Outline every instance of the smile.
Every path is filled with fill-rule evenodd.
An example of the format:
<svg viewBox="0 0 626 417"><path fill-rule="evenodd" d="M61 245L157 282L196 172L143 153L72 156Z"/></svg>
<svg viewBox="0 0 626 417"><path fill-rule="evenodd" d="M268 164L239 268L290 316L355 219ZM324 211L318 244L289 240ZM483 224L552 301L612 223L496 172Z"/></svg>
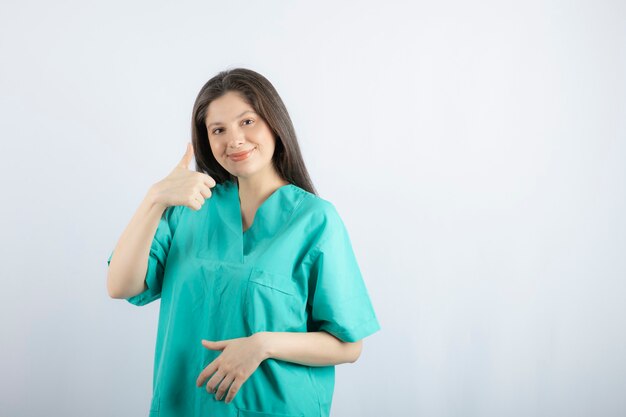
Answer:
<svg viewBox="0 0 626 417"><path fill-rule="evenodd" d="M235 153L231 154L230 153L229 158L234 161L241 161L247 159L252 152L255 148L250 149L252 150Z"/></svg>

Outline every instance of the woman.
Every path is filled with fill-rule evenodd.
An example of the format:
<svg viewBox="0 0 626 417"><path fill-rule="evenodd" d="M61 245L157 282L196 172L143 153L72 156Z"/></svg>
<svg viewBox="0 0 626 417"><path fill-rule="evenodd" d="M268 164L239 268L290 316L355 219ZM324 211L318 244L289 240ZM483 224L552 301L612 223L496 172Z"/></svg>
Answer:
<svg viewBox="0 0 626 417"><path fill-rule="evenodd" d="M193 109L192 140L182 160L167 177L153 185L121 237L109 259L108 290L111 297L124 298L139 307L161 298L154 367L151 416L256 416L328 416L330 412L336 364L356 361L361 351L362 339L380 329L357 263L346 228L333 204L317 196L303 162L292 123L283 103L270 81L252 70L239 68L221 72L202 86ZM195 155L197 172L187 169Z"/></svg>

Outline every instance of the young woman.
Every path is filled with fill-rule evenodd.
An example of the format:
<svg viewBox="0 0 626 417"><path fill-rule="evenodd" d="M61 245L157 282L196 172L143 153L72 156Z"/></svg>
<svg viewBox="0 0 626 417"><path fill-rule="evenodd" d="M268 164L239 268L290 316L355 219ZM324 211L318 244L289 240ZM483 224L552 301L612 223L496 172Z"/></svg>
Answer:
<svg viewBox="0 0 626 417"><path fill-rule="evenodd" d="M167 177L152 186L109 257L108 294L139 306L161 299L155 357L150 417L210 416L214 417L329 416L334 386L334 365L356 361L362 349L362 338L381 330L357 263L346 228L333 204L317 196L309 178L288 112L272 84L260 74L248 69L239 68L220 72L201 88L193 108L192 139L182 160ZM197 173L187 168L195 155Z"/></svg>

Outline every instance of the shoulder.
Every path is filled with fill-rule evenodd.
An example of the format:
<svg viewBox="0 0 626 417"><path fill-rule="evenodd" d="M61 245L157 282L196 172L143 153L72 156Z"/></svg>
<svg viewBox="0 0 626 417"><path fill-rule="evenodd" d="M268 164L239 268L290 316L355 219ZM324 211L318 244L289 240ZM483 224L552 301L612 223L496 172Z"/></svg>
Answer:
<svg viewBox="0 0 626 417"><path fill-rule="evenodd" d="M298 206L296 215L312 217L322 222L334 221L341 220L338 211L333 203L317 195L311 193L299 187L292 185L296 193L300 194L302 198Z"/></svg>
<svg viewBox="0 0 626 417"><path fill-rule="evenodd" d="M294 212L294 217L299 222L305 223L307 228L310 232L313 242L317 246L332 237L346 233L345 225L336 206L330 201L300 188L296 186L296 192L299 192L302 196L300 203Z"/></svg>

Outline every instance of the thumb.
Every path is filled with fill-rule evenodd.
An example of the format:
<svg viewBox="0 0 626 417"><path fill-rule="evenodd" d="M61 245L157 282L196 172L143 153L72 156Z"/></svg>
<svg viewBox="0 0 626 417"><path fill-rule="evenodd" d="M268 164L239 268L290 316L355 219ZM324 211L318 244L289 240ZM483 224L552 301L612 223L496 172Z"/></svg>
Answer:
<svg viewBox="0 0 626 417"><path fill-rule="evenodd" d="M193 158L194 154L193 145L189 142L188 141L186 151L183 157L179 163L178 165L184 167L184 168L188 168L190 163Z"/></svg>
<svg viewBox="0 0 626 417"><path fill-rule="evenodd" d="M226 346L227 343L223 342L225 341L212 341L204 340L203 338L202 342L203 346L211 350L223 350Z"/></svg>

